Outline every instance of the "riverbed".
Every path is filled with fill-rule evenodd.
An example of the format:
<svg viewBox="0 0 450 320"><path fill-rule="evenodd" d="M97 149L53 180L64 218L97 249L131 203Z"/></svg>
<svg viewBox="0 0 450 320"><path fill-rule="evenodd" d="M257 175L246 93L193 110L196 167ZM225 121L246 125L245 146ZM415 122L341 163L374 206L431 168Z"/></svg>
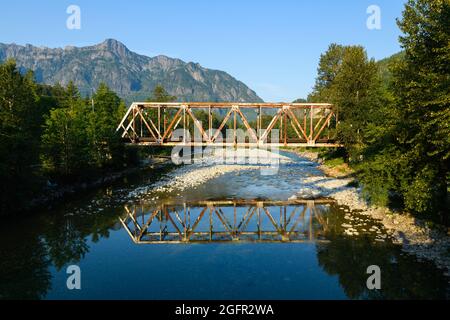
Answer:
<svg viewBox="0 0 450 320"><path fill-rule="evenodd" d="M0 231L0 299L18 298L23 299L445 299L449 297L448 278L434 263L404 251L381 222L363 212L333 199L335 192L346 192L347 185L327 188L327 180L317 163L290 153L282 153L281 161L276 167L252 163L222 164L202 163L186 166L154 170L150 169L130 175L102 189L79 196L52 210L46 210L12 221L1 222ZM68 290L66 283L68 275L66 271L69 265L78 265L81 271L81 290ZM373 265L379 266L381 271L381 290L368 290L367 285L367 268Z"/></svg>

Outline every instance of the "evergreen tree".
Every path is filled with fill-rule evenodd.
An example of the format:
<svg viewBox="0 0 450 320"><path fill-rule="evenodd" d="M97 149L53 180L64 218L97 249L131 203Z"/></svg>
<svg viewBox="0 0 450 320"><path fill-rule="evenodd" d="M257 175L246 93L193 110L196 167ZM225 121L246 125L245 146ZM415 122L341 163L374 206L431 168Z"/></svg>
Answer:
<svg viewBox="0 0 450 320"><path fill-rule="evenodd" d="M169 94L168 93L162 85L159 84L153 89L152 96L148 97L146 101L149 102L173 102L178 98ZM151 109L146 111L146 115L155 123L157 123L158 119L158 111L153 109ZM167 110L163 109L160 111L164 112L162 113L167 112L167 116L169 117L174 115L174 111L170 109Z"/></svg>
<svg viewBox="0 0 450 320"><path fill-rule="evenodd" d="M44 168L48 174L60 177L74 177L82 174L83 170L89 167L89 148L88 139L86 131L88 117L86 112L88 111L75 87L69 84L64 94L63 103L65 107L52 109L45 122L44 131L42 137L42 147L43 153L41 158Z"/></svg>
<svg viewBox="0 0 450 320"><path fill-rule="evenodd" d="M170 95L165 89L162 85L159 84L153 89L152 96L147 99L147 102L172 102L176 101L177 97Z"/></svg>
<svg viewBox="0 0 450 320"><path fill-rule="evenodd" d="M89 124L87 128L91 146L91 157L95 166L101 168L121 164L124 153L123 145L119 135L116 132L116 128L125 113L126 108L124 102L112 91L105 84L101 84L92 98L92 106L89 113Z"/></svg>
<svg viewBox="0 0 450 320"><path fill-rule="evenodd" d="M443 212L447 209L446 205L448 190L450 147L450 31L449 23L450 19L450 0L409 0L405 6L402 20L397 22L404 35L400 39L406 56L394 68L394 80L392 88L396 99L395 103L399 116L396 134L401 157L398 161L402 174L400 178L400 189L404 196L405 203L407 208L419 212Z"/></svg>
<svg viewBox="0 0 450 320"><path fill-rule="evenodd" d="M9 60L5 63L0 65L0 186L0 212L4 213L8 210L14 210L16 206L20 207L22 202L31 197L35 175L36 167L38 163L38 141L34 133L35 133L40 124L36 122L39 118L36 106L36 98L33 86L31 73L23 77L18 70L13 60Z"/></svg>

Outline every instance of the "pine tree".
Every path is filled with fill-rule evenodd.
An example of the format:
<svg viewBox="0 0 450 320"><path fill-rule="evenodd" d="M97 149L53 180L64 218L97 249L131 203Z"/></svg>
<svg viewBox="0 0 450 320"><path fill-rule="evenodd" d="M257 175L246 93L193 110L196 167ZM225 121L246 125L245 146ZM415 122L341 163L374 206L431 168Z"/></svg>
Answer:
<svg viewBox="0 0 450 320"><path fill-rule="evenodd" d="M101 84L95 93L92 98L92 108L89 108L89 123L87 128L91 147L91 156L94 166L101 168L119 165L122 163L124 152L123 145L118 134L116 132L116 128L125 113L126 108L124 102L112 91L105 84Z"/></svg>
<svg viewBox="0 0 450 320"><path fill-rule="evenodd" d="M163 86L158 84L153 90L152 95L152 96L147 99L147 102L172 102L176 100L178 98L177 97L170 95Z"/></svg>
<svg viewBox="0 0 450 320"><path fill-rule="evenodd" d="M35 177L35 168L38 163L38 142L35 134L39 127L39 115L37 114L36 99L32 81L32 74L22 76L18 70L14 61L10 60L5 63L0 65L0 213L4 213L8 210L14 210L15 205L19 207L26 198L31 196L33 184Z"/></svg>
<svg viewBox="0 0 450 320"><path fill-rule="evenodd" d="M61 102L65 107L52 109L45 122L44 131L42 137L42 148L43 152L41 159L46 173L52 176L59 177L68 177L83 176L84 170L88 168L90 163L88 138L86 130L88 118L87 114L88 110L85 105L83 100L75 87L70 83L65 91L64 96Z"/></svg>

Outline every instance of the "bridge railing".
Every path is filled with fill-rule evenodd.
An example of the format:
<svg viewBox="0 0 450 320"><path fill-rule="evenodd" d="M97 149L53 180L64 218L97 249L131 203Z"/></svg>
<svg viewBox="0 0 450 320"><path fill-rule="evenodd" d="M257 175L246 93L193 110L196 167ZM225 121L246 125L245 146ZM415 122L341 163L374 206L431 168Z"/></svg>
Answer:
<svg viewBox="0 0 450 320"><path fill-rule="evenodd" d="M307 103L133 103L120 123L117 130L130 144L172 146L181 144L195 146L259 146L267 144L279 146L339 147L335 140L335 131L338 121L333 105L324 103L311 104ZM237 135L238 130L245 131L245 138L240 140ZM177 129L181 129L186 134L180 135L174 134ZM227 129L233 136L227 135Z"/></svg>

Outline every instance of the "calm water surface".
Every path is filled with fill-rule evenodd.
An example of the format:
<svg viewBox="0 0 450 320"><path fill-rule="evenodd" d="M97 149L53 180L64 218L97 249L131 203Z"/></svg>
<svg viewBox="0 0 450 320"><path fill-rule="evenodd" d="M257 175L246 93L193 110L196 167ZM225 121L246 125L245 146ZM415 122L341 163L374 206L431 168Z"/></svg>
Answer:
<svg viewBox="0 0 450 320"><path fill-rule="evenodd" d="M130 202L127 195L134 190L157 181L165 173L151 171L131 176L111 186L69 201L63 206L14 221L3 221L0 226L0 298L53 299L403 299L416 298L425 299L446 298L448 279L430 263L417 261L414 257L402 254L398 247L388 242L376 242L373 235L366 234L354 239L343 236L344 209L332 203L296 203L285 201L301 187L301 176L320 174L315 165L303 159L295 158L295 163L282 165L277 176L261 176L259 170L230 173L212 180L199 187L171 194L160 194L158 202L149 202L143 198ZM371 265L379 265L382 271L382 291L369 291L366 287L366 268ZM82 272L82 290L69 291L66 286L66 267L73 264L79 265ZM366 220L367 228L377 223Z"/></svg>

